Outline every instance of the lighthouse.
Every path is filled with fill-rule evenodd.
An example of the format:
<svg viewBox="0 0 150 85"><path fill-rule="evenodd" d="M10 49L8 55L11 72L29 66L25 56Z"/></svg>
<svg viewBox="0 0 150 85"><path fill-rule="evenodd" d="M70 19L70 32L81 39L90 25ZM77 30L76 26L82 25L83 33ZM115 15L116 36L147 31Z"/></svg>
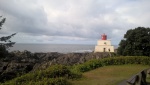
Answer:
<svg viewBox="0 0 150 85"><path fill-rule="evenodd" d="M111 41L109 40L107 40L107 35L106 34L102 34L101 37L101 39L97 41L97 45L95 47L95 51L93 52L114 52L114 46L111 45Z"/></svg>

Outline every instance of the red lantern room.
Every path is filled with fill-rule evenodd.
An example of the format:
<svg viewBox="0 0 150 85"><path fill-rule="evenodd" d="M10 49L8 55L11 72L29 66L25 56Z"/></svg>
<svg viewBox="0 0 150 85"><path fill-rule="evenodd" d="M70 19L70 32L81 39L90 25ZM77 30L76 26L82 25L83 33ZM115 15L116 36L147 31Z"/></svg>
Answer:
<svg viewBox="0 0 150 85"><path fill-rule="evenodd" d="M102 36L101 34L101 40L107 40L107 35L103 34Z"/></svg>

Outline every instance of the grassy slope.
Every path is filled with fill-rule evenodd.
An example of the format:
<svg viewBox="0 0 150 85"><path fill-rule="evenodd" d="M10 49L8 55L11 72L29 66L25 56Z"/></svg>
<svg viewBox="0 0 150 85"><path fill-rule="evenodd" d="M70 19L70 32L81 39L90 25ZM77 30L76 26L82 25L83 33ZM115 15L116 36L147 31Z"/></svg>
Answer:
<svg viewBox="0 0 150 85"><path fill-rule="evenodd" d="M116 85L122 81L129 78L130 77L134 74L135 74L143 70L144 69L149 68L149 66L147 65L112 65L114 66L109 66L101 67L97 69L87 72L83 73L84 78L80 80L72 81L73 85Z"/></svg>

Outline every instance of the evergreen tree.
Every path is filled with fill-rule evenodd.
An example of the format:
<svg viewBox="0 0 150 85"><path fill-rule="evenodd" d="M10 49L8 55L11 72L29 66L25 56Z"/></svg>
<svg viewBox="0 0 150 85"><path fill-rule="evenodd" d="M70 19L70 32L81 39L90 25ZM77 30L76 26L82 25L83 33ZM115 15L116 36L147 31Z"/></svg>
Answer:
<svg viewBox="0 0 150 85"><path fill-rule="evenodd" d="M140 27L136 27L138 28L128 30L124 36L124 39L120 41L122 42L119 43L118 52L117 50L118 54L128 56L150 56L150 28Z"/></svg>
<svg viewBox="0 0 150 85"><path fill-rule="evenodd" d="M7 49L10 47L11 47L16 43L14 42L13 42L9 39L17 33L13 33L15 34L12 34L8 36L4 36L0 37L0 58L1 58L5 57L8 53ZM5 22L6 18L2 18L2 16L0 16L0 31L2 28L2 26Z"/></svg>

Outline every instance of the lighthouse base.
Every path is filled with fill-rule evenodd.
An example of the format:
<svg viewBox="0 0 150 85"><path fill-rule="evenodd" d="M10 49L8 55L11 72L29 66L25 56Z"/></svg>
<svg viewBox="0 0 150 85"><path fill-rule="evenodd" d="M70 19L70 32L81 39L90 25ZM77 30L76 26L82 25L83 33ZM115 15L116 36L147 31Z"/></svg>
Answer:
<svg viewBox="0 0 150 85"><path fill-rule="evenodd" d="M95 51L93 52L114 52L114 46L95 46Z"/></svg>

